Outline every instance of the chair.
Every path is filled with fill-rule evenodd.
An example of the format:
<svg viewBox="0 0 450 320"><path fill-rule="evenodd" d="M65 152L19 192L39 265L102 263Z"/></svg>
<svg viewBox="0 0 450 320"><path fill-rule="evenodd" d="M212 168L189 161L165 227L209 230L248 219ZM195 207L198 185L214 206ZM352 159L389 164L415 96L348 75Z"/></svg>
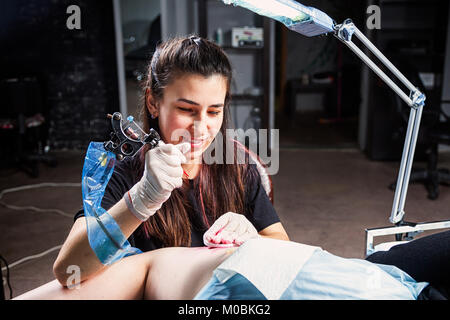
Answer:
<svg viewBox="0 0 450 320"><path fill-rule="evenodd" d="M450 145L450 118L444 112L440 112L441 116L445 119L445 122L439 121L432 127L428 131L427 136L429 143L429 147L427 151L427 168L418 170L416 168L411 175L410 182L421 182L425 184L428 192L428 199L435 200L439 197L440 189L440 185L443 184L449 186L450 184L450 173L449 169L443 168L438 168L438 150L439 144L443 144Z"/></svg>
<svg viewBox="0 0 450 320"><path fill-rule="evenodd" d="M443 144L450 145L450 118L441 110L440 92L431 92L426 89L417 71L412 65L405 62L400 62L398 66L402 66L407 72L405 74L409 72L409 77L415 83L419 84L420 89L428 97L426 105L423 113L417 148L423 147L426 155L427 167L419 169L413 167L410 178L410 183L423 183L427 190L429 199L436 200L439 196L440 190L439 188L441 184L450 185L450 170L438 167L439 144ZM397 95L395 95L395 103L399 112L405 123L408 123L409 111L409 107L405 106ZM389 188L394 191L397 183L392 183Z"/></svg>

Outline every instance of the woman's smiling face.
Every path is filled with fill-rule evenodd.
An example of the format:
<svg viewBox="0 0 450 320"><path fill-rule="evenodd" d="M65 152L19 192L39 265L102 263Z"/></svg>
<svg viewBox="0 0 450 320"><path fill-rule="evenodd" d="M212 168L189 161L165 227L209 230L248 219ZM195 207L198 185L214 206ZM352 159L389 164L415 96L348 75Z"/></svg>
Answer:
<svg viewBox="0 0 450 320"><path fill-rule="evenodd" d="M165 143L178 144L182 142L189 142L191 145L191 152L185 155L190 163L193 160L199 160L204 152L212 142L220 130L223 122L225 97L227 92L227 82L225 77L217 74L207 77L200 75L192 74L188 74L177 78L169 85L164 90L164 94L162 100L156 103L156 110L154 104L148 103L150 113L158 115L158 120L160 131L160 135Z"/></svg>

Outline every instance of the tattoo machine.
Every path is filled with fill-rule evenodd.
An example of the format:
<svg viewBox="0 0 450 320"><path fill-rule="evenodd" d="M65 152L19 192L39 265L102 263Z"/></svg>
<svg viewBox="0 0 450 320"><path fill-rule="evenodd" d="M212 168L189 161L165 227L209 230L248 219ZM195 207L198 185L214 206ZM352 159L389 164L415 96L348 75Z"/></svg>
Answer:
<svg viewBox="0 0 450 320"><path fill-rule="evenodd" d="M111 120L113 131L111 134L111 140L104 142L91 142L88 148L85 158L82 175L82 189L83 207L86 220L88 239L91 247L103 265L109 265L127 256L143 253L139 249L132 247L123 233L120 227L112 216L101 206L103 197L108 183L114 171L115 163L116 159L121 160L125 158L134 156L144 145L149 144L151 149L157 146L160 138L157 132L153 129L147 134L135 123L134 118L130 116L123 122L121 114L118 112L108 116Z"/></svg>
<svg viewBox="0 0 450 320"><path fill-rule="evenodd" d="M157 146L161 139L159 135L152 127L147 135L134 120L133 116L128 116L124 122L121 115L118 111L112 115L108 115L108 118L111 119L111 123L113 131L111 134L111 140L104 143L104 147L107 151L111 151L116 155L118 160L122 160L126 157L133 157L145 144L149 144L151 149Z"/></svg>

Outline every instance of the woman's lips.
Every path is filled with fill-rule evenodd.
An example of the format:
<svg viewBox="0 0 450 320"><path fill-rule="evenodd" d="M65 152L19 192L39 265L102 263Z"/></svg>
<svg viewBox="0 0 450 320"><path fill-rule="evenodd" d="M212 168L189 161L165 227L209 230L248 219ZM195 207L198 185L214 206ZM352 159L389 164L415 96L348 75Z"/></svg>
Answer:
<svg viewBox="0 0 450 320"><path fill-rule="evenodd" d="M192 149L193 148L198 148L202 146L204 142L204 140L200 140L202 141L190 141Z"/></svg>
<svg viewBox="0 0 450 320"><path fill-rule="evenodd" d="M191 148L198 148L202 146L206 140L206 138L204 139L198 139L186 140L191 144Z"/></svg>

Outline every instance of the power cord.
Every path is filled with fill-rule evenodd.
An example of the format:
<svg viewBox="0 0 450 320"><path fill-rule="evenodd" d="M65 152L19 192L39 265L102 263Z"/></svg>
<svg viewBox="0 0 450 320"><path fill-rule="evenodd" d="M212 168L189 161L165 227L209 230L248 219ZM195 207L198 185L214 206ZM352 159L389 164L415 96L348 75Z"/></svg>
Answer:
<svg viewBox="0 0 450 320"><path fill-rule="evenodd" d="M9 269L10 269L24 262L42 257L49 253L53 252L53 251L61 249L62 245L57 245L59 246L56 246L46 250L45 251L38 254L33 255L22 258L19 260L9 265ZM6 270L8 270L8 264L7 266L2 268L2 272ZM5 263L6 265L6 261L4 261Z"/></svg>
<svg viewBox="0 0 450 320"><path fill-rule="evenodd" d="M10 294L10 298L11 300L13 295L12 290L12 288L10 284L10 278L9 267L7 262L0 254L0 260L2 260L6 267L2 268L2 272L3 274L3 269L6 269L7 273L6 278L3 283L2 286L2 290L4 290L4 284L5 280L6 281L9 289ZM3 292L2 291L3 295L2 296L4 300L4 291ZM2 277L3 279L3 275L2 273ZM0 264L1 266L1 262Z"/></svg>
<svg viewBox="0 0 450 320"><path fill-rule="evenodd" d="M3 198L4 195L9 193L26 190L39 188L46 187L81 187L81 183L39 183L41 184L28 185L7 189L2 190L0 193L0 200ZM4 202L5 201L1 201L0 204L9 209L16 210L25 210L39 212L51 212L59 214L68 217L72 218L74 214L70 214L58 209L45 209L39 208L32 206L20 206L10 205Z"/></svg>
<svg viewBox="0 0 450 320"><path fill-rule="evenodd" d="M9 266L7 262L0 254L0 258L6 266L1 269L1 272L3 277L3 273L6 269L6 279L3 280L3 289L6 282L6 285L7 283L9 290L10 294L10 298L11 300L13 295L12 290L12 288L10 284L10 269L11 269L16 266L27 261L35 259L42 257L47 254L59 249L63 246L62 245L58 245L38 254L25 257L15 262L10 265Z"/></svg>
<svg viewBox="0 0 450 320"><path fill-rule="evenodd" d="M6 282L8 286L10 294L10 298L11 300L13 295L12 288L10 284L10 269L24 262L35 259L39 258L47 254L60 249L63 245L58 245L38 254L33 255L22 258L15 262L9 265L4 257L0 255L0 258L6 266L1 269L3 279L3 271L7 270L6 271L6 279L3 280L3 288ZM7 189L2 190L0 193L0 200L2 199L4 195L9 193L26 190L45 187L81 187L81 183L39 183L41 184L28 185ZM9 209L21 211L24 210L39 212L50 212L58 214L63 216L72 218L73 215L58 209L45 209L39 208L32 206L20 206L10 205L4 202L5 201L0 201L0 206L1 205Z"/></svg>

